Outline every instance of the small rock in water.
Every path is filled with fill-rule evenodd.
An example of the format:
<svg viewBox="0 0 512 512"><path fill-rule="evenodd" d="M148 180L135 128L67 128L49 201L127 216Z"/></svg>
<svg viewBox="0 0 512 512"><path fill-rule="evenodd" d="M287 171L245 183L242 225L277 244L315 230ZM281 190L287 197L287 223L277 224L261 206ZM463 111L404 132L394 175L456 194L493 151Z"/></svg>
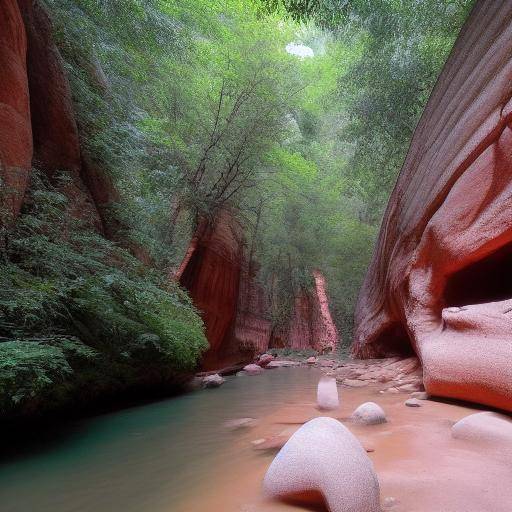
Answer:
<svg viewBox="0 0 512 512"><path fill-rule="evenodd" d="M311 357L309 357L306 361L307 364L315 364L317 362L317 358L313 356Z"/></svg>
<svg viewBox="0 0 512 512"><path fill-rule="evenodd" d="M209 375L203 378L202 381L202 386L205 388L215 388L220 386L226 381L223 377L218 374L212 374L214 375Z"/></svg>
<svg viewBox="0 0 512 512"><path fill-rule="evenodd" d="M247 375L252 376L258 375L262 373L264 371L262 367L256 364L249 364L244 367L243 370Z"/></svg>
<svg viewBox="0 0 512 512"><path fill-rule="evenodd" d="M258 365L261 367L265 367L275 358L270 354L265 353L265 354L260 355L257 361L257 365Z"/></svg>
<svg viewBox="0 0 512 512"><path fill-rule="evenodd" d="M318 383L317 392L317 405L319 409L324 410L333 410L339 408L339 400L338 391L335 379L330 377L322 377Z"/></svg>
<svg viewBox="0 0 512 512"><path fill-rule="evenodd" d="M372 463L359 441L343 424L333 418L319 417L308 422L296 431L276 456L266 473L263 484L265 493L268 497L279 499L300 495L304 497L313 490L324 496L329 512L380 512L379 485Z"/></svg>
<svg viewBox="0 0 512 512"><path fill-rule="evenodd" d="M254 449L262 451L265 450L277 450L282 448L286 443L289 439L289 436L277 435L263 440L263 442L255 444L253 442Z"/></svg>
<svg viewBox="0 0 512 512"><path fill-rule="evenodd" d="M372 425L384 423L387 421L385 413L383 409L377 404L373 402L366 402L358 407L351 416L351 419L360 424L368 425Z"/></svg>
<svg viewBox="0 0 512 512"><path fill-rule="evenodd" d="M409 407L421 407L422 405L421 401L415 398L411 398L405 401L405 405Z"/></svg>
<svg viewBox="0 0 512 512"><path fill-rule="evenodd" d="M235 430L239 429L244 428L254 427L257 423L255 419L250 417L246 418L241 418L229 420L224 423L224 427L230 430Z"/></svg>
<svg viewBox="0 0 512 512"><path fill-rule="evenodd" d="M429 398L429 396L427 392L421 391L417 391L419 392L414 392L410 394L411 398L414 398L420 400L428 400Z"/></svg>
<svg viewBox="0 0 512 512"><path fill-rule="evenodd" d="M490 443L505 446L510 449L512 446L512 420L507 416L492 412L481 412L467 416L456 423L451 430L453 438L465 440Z"/></svg>

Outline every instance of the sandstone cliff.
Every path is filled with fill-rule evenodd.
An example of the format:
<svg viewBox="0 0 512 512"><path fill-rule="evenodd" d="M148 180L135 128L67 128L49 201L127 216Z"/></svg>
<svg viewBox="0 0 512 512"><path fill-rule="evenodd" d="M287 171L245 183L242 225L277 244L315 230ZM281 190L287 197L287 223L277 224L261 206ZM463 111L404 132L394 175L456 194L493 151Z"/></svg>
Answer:
<svg viewBox="0 0 512 512"><path fill-rule="evenodd" d="M103 231L105 226L105 206L118 198L109 178L91 163L83 162L77 124L75 118L70 88L59 52L53 41L51 21L41 3L36 0L0 0L0 8L0 109L0 170L3 204L6 210L2 218L14 219L20 210L32 168L43 170L51 180L57 171L64 172L68 179L62 184L62 190L70 199L69 205L74 213L87 220Z"/></svg>
<svg viewBox="0 0 512 512"><path fill-rule="evenodd" d="M368 357L416 351L423 364L426 390L431 394L474 401L512 410L512 342L510 335L512 324L512 282L510 270L512 253L512 0L500 2L478 1L459 37L429 100L415 133L405 162L388 205L375 253L359 298L356 314L356 330L353 351L357 356Z"/></svg>
<svg viewBox="0 0 512 512"><path fill-rule="evenodd" d="M212 224L200 222L175 277L189 292L205 323L207 337L210 346L203 359L202 365L204 369L212 369L242 361L250 361L256 354L265 352L269 348L289 348L298 350L311 349L321 352L328 352L334 349L339 340L339 335L330 314L325 279L319 271L314 272L315 289L300 291L294 299L294 307L284 329L273 326L271 322L273 303L257 279L258 264L251 260L246 251L243 228L230 210L221 210Z"/></svg>

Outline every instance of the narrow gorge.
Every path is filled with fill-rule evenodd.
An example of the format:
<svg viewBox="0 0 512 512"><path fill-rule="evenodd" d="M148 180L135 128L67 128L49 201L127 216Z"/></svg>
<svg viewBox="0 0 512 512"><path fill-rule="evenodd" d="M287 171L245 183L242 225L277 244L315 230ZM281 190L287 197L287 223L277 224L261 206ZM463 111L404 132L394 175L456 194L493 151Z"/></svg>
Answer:
<svg viewBox="0 0 512 512"><path fill-rule="evenodd" d="M304 2L289 0L0 0L0 428L4 441L0 454L0 507L7 512L198 512L279 512L307 510L334 512L510 512L512 437L512 279L508 274L512 253L512 0L360 0Z"/></svg>

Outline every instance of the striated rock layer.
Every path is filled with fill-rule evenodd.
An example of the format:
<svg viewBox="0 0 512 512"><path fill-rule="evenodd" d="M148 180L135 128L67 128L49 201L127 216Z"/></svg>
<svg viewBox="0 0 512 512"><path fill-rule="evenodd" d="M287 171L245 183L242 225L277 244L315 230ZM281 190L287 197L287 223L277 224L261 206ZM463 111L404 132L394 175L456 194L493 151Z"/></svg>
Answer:
<svg viewBox="0 0 512 512"><path fill-rule="evenodd" d="M24 23L16 0L0 0L0 159L0 189L2 193L0 199L5 212L0 212L0 217L15 217L21 207L25 190L27 186L33 151L29 95L26 61L27 47L27 39Z"/></svg>
<svg viewBox="0 0 512 512"><path fill-rule="evenodd" d="M295 306L285 329L273 328L271 320L272 303L257 278L258 266L248 255L242 227L231 210L225 209L219 211L213 223L209 223L204 220L200 222L179 267L173 277L188 290L206 325L206 334L210 347L203 359L203 369L211 369L253 359L254 355L265 352L269 347L287 347L295 349L313 349L323 353L334 349L339 339L338 333L330 314L325 279L319 271L314 272L315 287L312 293L304 290L295 297Z"/></svg>
<svg viewBox="0 0 512 512"><path fill-rule="evenodd" d="M327 294L325 277L316 269L313 273L315 287L311 291L303 289L295 296L293 311L288 325L275 330L272 334L271 347L287 347L296 350L315 350L321 353L327 353L333 351L341 339L331 316Z"/></svg>
<svg viewBox="0 0 512 512"><path fill-rule="evenodd" d="M415 351L423 363L424 383L429 394L474 401L505 409L512 409L512 247L512 0L500 2L477 2L457 41L431 96L416 130L405 162L390 200L383 222L376 250L358 301L353 351L356 356L370 357Z"/></svg>
<svg viewBox="0 0 512 512"><path fill-rule="evenodd" d="M23 203L32 168L40 169L52 180L58 170L69 178L59 184L61 191L68 197L70 213L87 221L110 236L114 234L112 230L106 229L107 208L119 198L111 181L97 164L85 159L81 152L79 133L75 116L70 86L65 72L61 55L53 40L53 25L43 5L39 0L0 0L0 186L2 209L0 218L15 220Z"/></svg>

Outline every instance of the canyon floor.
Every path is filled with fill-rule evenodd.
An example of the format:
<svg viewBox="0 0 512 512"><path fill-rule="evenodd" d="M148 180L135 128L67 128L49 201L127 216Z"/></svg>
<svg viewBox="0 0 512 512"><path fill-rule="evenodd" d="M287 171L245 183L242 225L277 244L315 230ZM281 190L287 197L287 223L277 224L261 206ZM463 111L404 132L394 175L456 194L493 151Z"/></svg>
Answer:
<svg viewBox="0 0 512 512"><path fill-rule="evenodd" d="M411 396L406 392L389 392L390 383L371 382L361 387L339 386L340 409L326 413L317 410L314 395L306 395L301 391L292 394L271 413L257 417L254 426L232 431L232 449L238 452L236 465L227 460L219 461L215 468L215 480L205 480L200 489L196 489L193 495L174 510L178 512L194 512L202 510L232 512L283 512L295 510L326 510L322 504L301 505L265 500L260 490L263 477L278 448L272 449L271 445L289 436L305 422L317 416L329 416L338 419L345 424L367 449L379 478L383 511L400 512L510 512L512 505L510 490L512 482L511 447L464 441L451 438L451 426L465 416L481 411L471 404L442 402L433 399L421 400L419 407L407 407L404 402ZM350 419L351 414L361 403L375 401L385 410L388 422L380 425L356 425ZM350 369L362 368L361 374L374 367L373 363L345 361ZM268 450L257 450L252 443L267 439ZM336 374L331 369L323 367L324 373ZM290 372L289 367L271 371ZM265 375L242 378L258 379Z"/></svg>
<svg viewBox="0 0 512 512"><path fill-rule="evenodd" d="M367 449L378 476L384 512L511 512L512 456L510 445L485 445L451 438L451 427L458 420L480 410L469 404L422 400L420 407L411 408L404 405L411 392L386 390L409 385L398 381L415 381L420 370L416 368L409 375L395 374L401 368L415 368L413 362L399 363L388 360L377 362L320 362L314 367L305 365L267 370L256 376L230 376L220 388L204 390L79 421L42 433L34 431L32 445L25 439L16 456L0 459L0 500L2 512L142 512L279 512L307 510L326 511L320 503L306 508L291 504L265 500L262 494L262 480L280 445L308 419L326 415L339 419L355 434ZM347 374L358 377L361 387L352 387L339 383L340 408L327 414L316 409L316 388L320 377L325 373L337 375L342 382ZM367 401L377 402L386 412L388 423L370 426L355 425L349 418L356 407ZM394 380L383 383L372 378L391 364L396 366ZM245 428L233 428L233 419L254 418Z"/></svg>

